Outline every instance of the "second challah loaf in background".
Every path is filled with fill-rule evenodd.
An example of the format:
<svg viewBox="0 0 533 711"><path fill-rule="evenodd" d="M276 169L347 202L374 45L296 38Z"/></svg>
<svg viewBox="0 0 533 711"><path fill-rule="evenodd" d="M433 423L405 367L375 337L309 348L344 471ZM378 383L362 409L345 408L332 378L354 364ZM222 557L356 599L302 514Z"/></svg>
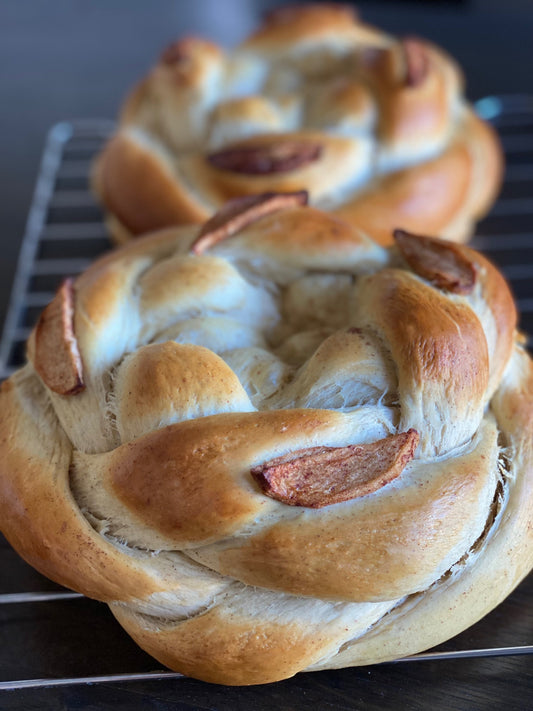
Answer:
<svg viewBox="0 0 533 711"><path fill-rule="evenodd" d="M268 191L308 190L312 204L337 214L387 244L395 227L435 234L460 242L469 238L475 221L491 206L501 181L501 150L492 129L476 115L464 97L462 75L457 65L443 50L418 38L397 39L360 22L351 6L319 3L279 9L269 14L260 28L237 48L227 51L207 40L187 36L166 49L151 72L135 88L124 105L118 129L98 159L94 171L94 187L106 209L113 236L118 242L161 227L204 221L229 198Z"/></svg>

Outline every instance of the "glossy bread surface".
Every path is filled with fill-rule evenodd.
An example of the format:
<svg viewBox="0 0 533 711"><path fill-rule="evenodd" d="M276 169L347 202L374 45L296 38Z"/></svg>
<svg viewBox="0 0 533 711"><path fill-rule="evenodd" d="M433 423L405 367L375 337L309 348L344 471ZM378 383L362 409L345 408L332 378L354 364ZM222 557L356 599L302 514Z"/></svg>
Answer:
<svg viewBox="0 0 533 711"><path fill-rule="evenodd" d="M28 341L29 364L5 382L0 393L0 521L6 537L28 562L55 581L109 603L114 614L139 644L164 663L191 676L226 684L267 683L301 671L373 663L419 651L453 636L495 607L532 568L532 484L533 366L516 337L516 310L503 277L484 257L469 248L405 232L397 233L394 247L385 248L349 224L309 206L266 196L258 213L241 201L208 226L168 229L140 239L104 257L59 291ZM204 240L231 220L222 240Z"/></svg>

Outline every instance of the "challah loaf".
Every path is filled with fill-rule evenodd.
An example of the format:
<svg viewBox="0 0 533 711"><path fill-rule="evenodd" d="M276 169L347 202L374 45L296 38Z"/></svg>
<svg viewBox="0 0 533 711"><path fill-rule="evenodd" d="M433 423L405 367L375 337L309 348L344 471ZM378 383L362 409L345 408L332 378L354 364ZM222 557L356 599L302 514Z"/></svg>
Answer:
<svg viewBox="0 0 533 711"><path fill-rule="evenodd" d="M533 566L533 364L517 339L515 307L503 277L484 257L469 248L397 230L393 247L385 248L349 224L306 204L305 192L240 198L200 227L171 228L134 241L99 260L74 281L67 280L42 315L28 342L29 363L3 384L0 394L0 522L5 536L31 565L58 582L108 603L114 615L139 644L162 663L193 677L224 684L257 684L282 679L298 672L381 662L422 650L453 636L495 607Z"/></svg>
<svg viewBox="0 0 533 711"><path fill-rule="evenodd" d="M237 48L229 52L204 39L186 37L166 49L151 73L132 91L123 108L119 128L95 164L93 184L108 214L111 231L118 242L162 227L204 221L229 198L272 191L308 190L312 204L340 216L389 245L394 227L440 235L456 241L466 241L476 220L488 210L499 188L502 169L500 146L491 128L475 115L463 95L463 79L455 62L438 47L417 38L397 39L361 23L350 6L318 3L275 10L261 27Z"/></svg>

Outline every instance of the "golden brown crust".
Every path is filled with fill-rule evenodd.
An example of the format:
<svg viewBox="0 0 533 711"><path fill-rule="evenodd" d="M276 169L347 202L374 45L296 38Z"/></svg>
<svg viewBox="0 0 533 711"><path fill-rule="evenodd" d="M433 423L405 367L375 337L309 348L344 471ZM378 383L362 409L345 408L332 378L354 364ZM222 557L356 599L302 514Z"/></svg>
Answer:
<svg viewBox="0 0 533 711"><path fill-rule="evenodd" d="M451 220L451 216L461 212L464 196L469 190L471 171L471 157L465 144L459 141L437 158L385 176L379 182L357 197L352 202L334 210L334 214L366 231L383 245L391 245L393 229L399 228L417 233L434 234L442 234Z"/></svg>
<svg viewBox="0 0 533 711"><path fill-rule="evenodd" d="M269 683L286 677L287 673L292 676L316 657L316 649L320 649L322 640L315 626L311 626L304 630L299 624L281 625L259 619L254 619L252 633L250 621L244 613L242 620L217 608L176 627L163 630L156 634L134 618L122 607L113 607L112 611L118 620L129 632L138 644L150 654L159 658L160 662L187 675L199 677L208 682L228 685L247 685ZM202 642L201 648L198 643L200 638ZM285 670L282 676L279 669Z"/></svg>
<svg viewBox="0 0 533 711"><path fill-rule="evenodd" d="M369 304L369 321L385 340L398 369L400 397L421 403L411 411L411 418L403 422L406 429L412 427L422 432L432 425L431 411L446 399L446 416L451 419L464 418L465 426L470 422L474 411L482 401L489 382L489 359L486 337L478 317L466 304L450 300L431 287L418 283L410 273L392 269L382 271L365 279L360 285L359 298ZM439 432L435 431L432 443L439 451ZM449 438L453 433L445 433L446 448L453 445ZM442 425L439 417L435 423L436 430ZM426 397L419 398L422 392Z"/></svg>
<svg viewBox="0 0 533 711"><path fill-rule="evenodd" d="M278 9L243 44L225 55L213 44L194 37L175 42L150 73L132 92L123 109L120 128L99 159L94 186L108 212L121 222L117 240L167 226L202 221L232 198L259 193L307 190L312 204L340 215L385 244L390 244L394 227L465 242L475 222L490 208L502 181L502 154L495 132L471 112L465 100L461 72L453 60L438 47L416 37L396 39L362 24L349 6L319 3Z"/></svg>
<svg viewBox="0 0 533 711"><path fill-rule="evenodd" d="M349 629L365 628L359 617L364 610L371 619L387 611L388 605L380 605L378 610L370 612L367 606L359 606L350 614L328 617L327 607L314 601L296 601L292 610L290 602L277 620L264 612L274 603L271 595L257 590L259 600L251 598L247 592L236 589L230 599L221 600L216 607L188 620L162 626L149 619L133 614L125 606L114 605L110 608L117 619L141 647L151 654L158 656L162 663L185 674L199 677L209 682L233 685L245 685L271 683L287 677L312 664L314 660L333 653L347 638Z"/></svg>
<svg viewBox="0 0 533 711"><path fill-rule="evenodd" d="M505 598L507 589L513 589L530 572L533 553L533 439L531 435L531 423L533 419L533 362L525 351L516 350L498 392L492 402L501 432L510 447L521 453L514 462L507 461L508 476L505 494L498 507L497 524L492 534L481 538L470 560L460 562L440 585L433 586L423 595L409 598L367 635L354 639L337 658L332 664L340 668L356 660L361 664L378 663L394 657L402 657L428 648L454 636L485 615ZM324 666L317 664L314 669L327 668L332 662L331 658Z"/></svg>
<svg viewBox="0 0 533 711"><path fill-rule="evenodd" d="M246 232L236 236L234 240L239 240L271 257L280 262L296 263L301 264L304 259L307 268L314 268L318 270L335 266L339 269L350 264L364 264L366 259L379 260L384 253L376 246L374 242L342 220L332 217L312 206L288 209L284 212L283 219L284 231L279 230L279 220L276 214L268 215L250 225Z"/></svg>
<svg viewBox="0 0 533 711"><path fill-rule="evenodd" d="M492 500L495 485L494 458L496 432L491 428L473 450L453 462L425 464L424 473L417 467L401 489L384 487L373 500L353 502L350 507L324 509L319 516L309 513L296 518L284 519L247 537L196 551L195 558L201 563L252 585L334 601L369 602L393 600L426 588L429 577L438 577L448 569L459 547L473 545L486 523L483 516ZM475 533L471 523L477 519Z"/></svg>
<svg viewBox="0 0 533 711"><path fill-rule="evenodd" d="M430 145L435 138L449 131L449 95L456 92L458 87L450 83L450 75L446 73L440 65L442 61L451 62L447 57L445 61L436 49L418 39L403 39L397 44L377 50L367 50L363 56L363 61L368 80L373 88L379 105L378 135L385 145L416 144L424 140ZM457 74L453 81L459 82Z"/></svg>
<svg viewBox="0 0 533 711"><path fill-rule="evenodd" d="M48 577L85 594L105 601L141 598L164 589L161 582L149 574L145 566L134 559L123 555L112 545L94 531L73 500L68 481L71 452L71 446L54 418L46 418L44 410L31 411L37 403L46 400L34 375L21 373L13 379L2 384L1 394L3 415L0 419L0 439L3 455L0 489L2 502L2 530L10 542L29 564Z"/></svg>
<svg viewBox="0 0 533 711"><path fill-rule="evenodd" d="M119 134L110 140L105 151L100 158L95 175L96 189L101 199L111 212L135 235L173 225L202 221L207 217L208 213L191 195L184 187L175 181L170 168L154 151L134 140L131 135Z"/></svg>
<svg viewBox="0 0 533 711"><path fill-rule="evenodd" d="M480 219L490 208L497 197L503 180L504 166L504 158L496 131L491 125L484 121L473 112L469 112L465 125L467 135L466 140L469 144L472 156L473 171L469 189L469 196L467 208L476 220Z"/></svg>
<svg viewBox="0 0 533 711"><path fill-rule="evenodd" d="M533 566L533 385L533 364L515 340L516 311L508 288L497 269L473 249L405 234L401 247L384 248L346 222L299 203L248 220L228 239L213 243L205 253L190 253L199 228L172 228L132 242L102 257L74 281L71 322L84 366L85 390L72 398L56 393L35 367L36 330L30 340L31 362L0 389L0 524L6 537L29 563L58 582L110 603L117 618L143 647L173 669L220 684L265 683L305 670L369 663L415 652L459 632L495 606ZM54 339L39 343L40 361L53 357ZM310 488L301 461L319 475Z"/></svg>
<svg viewBox="0 0 533 711"><path fill-rule="evenodd" d="M206 416L214 412L238 410L247 411L251 406L247 395L238 379L222 359L205 347L167 342L147 345L124 359L115 376L116 422L123 443L132 440L145 432L157 428L163 417L170 419L175 415L183 417L184 413L189 418ZM200 407L196 395L198 387L212 392L212 398L204 398ZM226 388L222 400L217 391L219 382L226 382Z"/></svg>

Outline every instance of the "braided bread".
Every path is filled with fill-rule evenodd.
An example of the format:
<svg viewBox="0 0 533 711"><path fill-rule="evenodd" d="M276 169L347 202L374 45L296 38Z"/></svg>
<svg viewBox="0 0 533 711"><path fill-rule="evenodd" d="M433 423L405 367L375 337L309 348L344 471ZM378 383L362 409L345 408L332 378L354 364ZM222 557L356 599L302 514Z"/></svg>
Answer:
<svg viewBox="0 0 533 711"><path fill-rule="evenodd" d="M203 39L185 38L168 47L151 73L132 91L123 108L119 128L95 164L93 185L108 213L111 232L118 242L146 232L174 225L202 222L230 198L272 191L308 190L313 204L357 225L383 244L390 244L392 231L398 224L413 232L423 231L464 242L472 232L473 222L487 212L500 186L502 167L501 150L492 129L475 115L463 96L463 79L455 62L434 44L411 37L400 41L360 22L348 6L321 3L277 10L269 15L264 25L233 51L227 52Z"/></svg>
<svg viewBox="0 0 533 711"><path fill-rule="evenodd" d="M483 256L466 247L397 230L393 247L384 248L346 222L305 204L305 193L245 197L231 203L204 225L167 229L134 241L99 260L74 281L67 280L44 311L28 342L29 363L4 383L0 392L0 517L3 533L30 564L56 581L107 603L120 623L144 649L171 668L207 681L230 684L266 683L305 671L365 664L393 659L435 645L469 626L499 603L530 570L533 563L533 364L517 339L515 306L503 277Z"/></svg>

